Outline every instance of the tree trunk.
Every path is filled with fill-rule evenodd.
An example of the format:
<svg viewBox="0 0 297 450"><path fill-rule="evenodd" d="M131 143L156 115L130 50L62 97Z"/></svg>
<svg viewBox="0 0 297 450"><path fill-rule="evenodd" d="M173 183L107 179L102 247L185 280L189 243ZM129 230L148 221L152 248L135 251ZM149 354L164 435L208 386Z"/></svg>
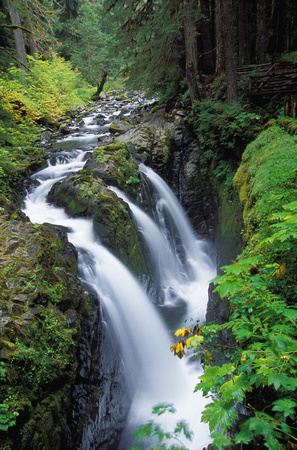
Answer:
<svg viewBox="0 0 297 450"><path fill-rule="evenodd" d="M210 0L201 0L200 3L201 13L206 17L201 20L200 25L200 35L202 50L202 59L201 57L202 63L202 72L206 74L212 74L215 72L215 68L214 45L212 39L211 27L210 20Z"/></svg>
<svg viewBox="0 0 297 450"><path fill-rule="evenodd" d="M246 0L238 0L238 42L239 64L241 66L248 65L250 62L249 42L248 27L248 10L247 12L248 6Z"/></svg>
<svg viewBox="0 0 297 450"><path fill-rule="evenodd" d="M97 86L97 90L94 96L95 99L98 99L104 87L105 81L106 83L108 73L106 72L105 71L103 75L100 84L98 81Z"/></svg>
<svg viewBox="0 0 297 450"><path fill-rule="evenodd" d="M36 53L37 52L35 39L32 31L32 27L30 17L29 9L27 0L22 0L24 5L26 9L25 24L26 28L31 32L29 33L28 34L27 41L29 49L29 54L34 57L35 57Z"/></svg>
<svg viewBox="0 0 297 450"><path fill-rule="evenodd" d="M267 46L267 0L258 0L257 11L257 63L262 64L266 62Z"/></svg>
<svg viewBox="0 0 297 450"><path fill-rule="evenodd" d="M68 19L75 19L78 15L78 8L79 8L77 0L65 0L65 4L66 14Z"/></svg>
<svg viewBox="0 0 297 450"><path fill-rule="evenodd" d="M224 54L225 68L227 80L227 93L228 105L238 101L237 81L236 66L236 59L235 50L234 35L232 17L232 6L230 0L220 0L221 11L221 15L222 23L221 21L223 41Z"/></svg>
<svg viewBox="0 0 297 450"><path fill-rule="evenodd" d="M285 14L284 8L284 4L283 0L274 0L272 7L272 35L270 38L270 53L272 54L272 58L274 61L274 55L282 52L284 47L284 32L285 26L284 19L285 21L284 12Z"/></svg>
<svg viewBox="0 0 297 450"><path fill-rule="evenodd" d="M13 30L14 36L16 49L19 65L22 70L26 72L27 72L26 65L26 55L24 39L22 29L20 28L16 28ZM21 24L19 14L16 7L14 0L8 0L8 6L11 22L12 24L18 26L16 27L21 27Z"/></svg>
<svg viewBox="0 0 297 450"><path fill-rule="evenodd" d="M223 49L223 40L222 29L221 8L221 2L220 0L216 0L216 7L215 5L216 11L215 17L216 33L216 74L218 75L222 74L225 70L224 58Z"/></svg>
<svg viewBox="0 0 297 450"><path fill-rule="evenodd" d="M187 82L190 94L191 101L192 103L200 98L200 96L197 82L198 72L198 52L197 35L195 27L195 23L191 0L186 0L185 4L183 24L184 26L184 34L185 56L186 74Z"/></svg>

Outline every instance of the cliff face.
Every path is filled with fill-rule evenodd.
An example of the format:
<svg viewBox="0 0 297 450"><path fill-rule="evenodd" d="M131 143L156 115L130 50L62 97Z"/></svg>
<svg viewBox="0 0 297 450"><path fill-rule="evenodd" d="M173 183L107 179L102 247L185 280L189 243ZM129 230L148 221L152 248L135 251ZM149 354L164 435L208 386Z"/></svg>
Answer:
<svg viewBox="0 0 297 450"><path fill-rule="evenodd" d="M0 266L1 304L0 330L1 334L0 350L1 358L1 406L4 419L0 436L0 442L12 448L59 448L66 421L65 412L69 406L71 386L75 380L77 367L76 350L80 339L82 326L88 315L89 297L83 290L76 276L77 266L75 249L68 242L64 232L53 227L34 225L3 196L1 202L0 232L1 250Z"/></svg>

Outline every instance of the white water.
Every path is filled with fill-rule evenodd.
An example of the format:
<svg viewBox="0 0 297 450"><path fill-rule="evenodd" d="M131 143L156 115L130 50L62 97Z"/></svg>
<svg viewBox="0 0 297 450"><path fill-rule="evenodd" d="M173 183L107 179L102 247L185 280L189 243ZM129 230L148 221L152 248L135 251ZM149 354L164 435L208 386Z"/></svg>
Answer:
<svg viewBox="0 0 297 450"><path fill-rule="evenodd" d="M186 446L192 450L199 450L210 442L208 426L200 422L200 416L206 402L199 393L192 393L201 371L200 365L187 364L187 360L180 360L169 351L172 341L168 328L158 309L148 298L143 288L123 264L101 245L90 220L69 218L63 209L54 207L46 202L46 195L54 183L64 178L68 173L77 171L83 167L84 152L76 149L71 153L72 159L61 160L56 166L49 166L33 176L41 183L25 200L24 212L28 215L32 222L39 223L47 222L67 227L69 240L79 249L79 264L81 276L94 290L103 304L112 324L126 372L126 378L132 400L131 407L120 449L124 449L131 445L131 430L153 418L150 414L153 406L161 402L173 403L177 410L176 414L165 417L163 425L170 432L178 419L186 419L195 433L193 443L183 440ZM156 224L146 214L130 203L137 222L147 237L147 242L151 244L151 254L157 266L164 290L174 289L177 297L181 298L186 306L187 318L193 317L203 321L206 307L208 282L214 275L207 256L202 250L202 246L194 235L184 213L167 186L148 168L141 167L141 170L163 189L162 200L171 215L185 250L187 264L183 265L170 244L162 223ZM169 294L163 307L165 316L174 313L174 302L170 303ZM85 120L85 129L91 131L88 141L92 142L95 127L92 120ZM88 252L90 264L85 263L84 252ZM67 147L71 142L71 137L66 137ZM73 145L77 144L78 137L74 137ZM181 316L179 327L184 326ZM189 273L185 270L190 267Z"/></svg>

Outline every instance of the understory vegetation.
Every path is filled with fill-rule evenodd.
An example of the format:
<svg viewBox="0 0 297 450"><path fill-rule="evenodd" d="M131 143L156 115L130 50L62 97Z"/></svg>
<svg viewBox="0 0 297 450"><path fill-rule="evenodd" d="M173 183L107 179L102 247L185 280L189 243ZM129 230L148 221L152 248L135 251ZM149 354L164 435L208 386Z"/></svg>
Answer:
<svg viewBox="0 0 297 450"><path fill-rule="evenodd" d="M1 192L9 196L12 192L12 185L32 166L38 167L45 159L44 151L36 145L36 139L40 132L41 125L55 125L60 117L70 112L80 105L84 105L91 97L94 90L81 76L77 71L72 70L71 65L62 58L52 55L51 59L45 60L40 57L36 58L28 57L28 72L26 73L12 64L8 70L0 71L0 184Z"/></svg>

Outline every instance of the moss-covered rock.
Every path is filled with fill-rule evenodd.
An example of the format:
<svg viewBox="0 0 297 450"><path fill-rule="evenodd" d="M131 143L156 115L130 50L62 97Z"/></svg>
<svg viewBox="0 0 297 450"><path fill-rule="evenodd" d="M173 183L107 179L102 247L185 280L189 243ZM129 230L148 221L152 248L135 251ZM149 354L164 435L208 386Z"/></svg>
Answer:
<svg viewBox="0 0 297 450"><path fill-rule="evenodd" d="M239 194L240 201L243 208L243 216L245 228L245 233L244 238L245 242L251 239L258 241L267 234L268 219L273 213L281 210L283 205L296 199L296 193L297 137L289 132L282 126L280 127L277 123L273 123L254 141L248 145L243 155L241 164L234 178L234 185ZM257 235L259 230L261 234ZM263 224L267 224L266 228Z"/></svg>
<svg viewBox="0 0 297 450"><path fill-rule="evenodd" d="M27 221L25 216L10 203L2 198L0 220L0 286L1 292L0 307L1 311L0 324L0 353L1 357L0 376L0 414L1 420L0 447L18 449L59 448L66 421L67 411L70 405L71 387L75 379L77 366L76 349L80 335L88 300L76 276L77 267L75 250L68 242L63 231L51 229L44 225L34 225Z"/></svg>
<svg viewBox="0 0 297 450"><path fill-rule="evenodd" d="M138 166L135 161L131 158L130 153L125 143L121 142L110 144L104 147L99 147L95 149L91 157L87 162L84 168L85 170L90 171L100 177L106 184L118 187L133 197L139 192L140 187L140 183Z"/></svg>
<svg viewBox="0 0 297 450"><path fill-rule="evenodd" d="M118 134L123 134L130 130L133 127L129 123L124 121L119 121L121 122L116 122L111 124L109 127L109 131L113 134L120 133Z"/></svg>
<svg viewBox="0 0 297 450"><path fill-rule="evenodd" d="M165 120L165 109L161 109L153 113L148 115L145 121L127 132L119 137L115 138L115 142L125 142L128 146L134 158L148 165L160 173L165 173L170 160L170 150L173 132L175 127L173 123Z"/></svg>
<svg viewBox="0 0 297 450"><path fill-rule="evenodd" d="M94 227L99 236L102 243L119 257L137 276L148 272L147 266L139 240L138 233L131 216L128 206L111 191L97 174L96 170L92 172L88 170L83 170L78 173L69 176L60 184L52 189L50 195L50 199L58 205L63 206L70 215L75 216L85 216L93 218Z"/></svg>
<svg viewBox="0 0 297 450"><path fill-rule="evenodd" d="M297 304L297 294L296 290L297 280L296 266L297 262L296 251L296 239L286 236L286 220L291 216L290 212L280 219L276 219L290 203L295 204L297 193L297 137L295 133L291 134L288 120L286 120L287 127L280 126L276 123L272 123L255 141L248 145L243 155L242 162L234 179L235 188L238 190L243 210L244 228L244 238L245 248L240 258L254 256L261 257L268 267L282 267L284 271L283 275L275 271L270 280L270 289L277 294L289 304ZM278 226L283 227L283 236L274 242L271 238ZM292 120L292 128L296 122ZM295 222L292 218L291 225ZM271 226L275 221L275 225Z"/></svg>

